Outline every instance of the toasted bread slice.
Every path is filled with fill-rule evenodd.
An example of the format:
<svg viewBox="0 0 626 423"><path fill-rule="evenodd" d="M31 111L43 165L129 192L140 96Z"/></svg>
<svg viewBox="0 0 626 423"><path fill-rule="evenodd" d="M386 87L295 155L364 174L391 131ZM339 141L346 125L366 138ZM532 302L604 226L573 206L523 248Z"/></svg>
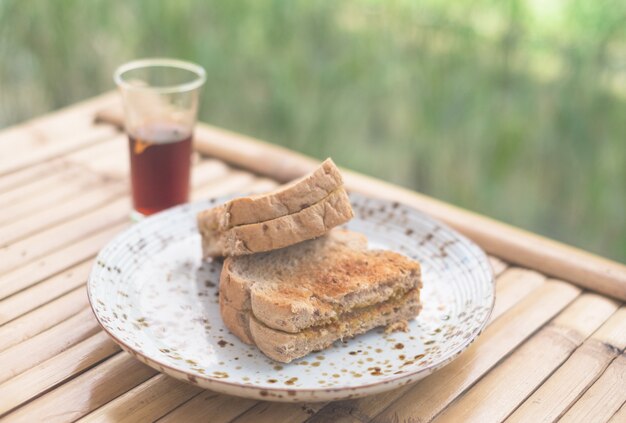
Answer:
<svg viewBox="0 0 626 423"><path fill-rule="evenodd" d="M220 281L220 307L225 325L244 342L257 344L265 354L279 361L289 361L310 351L324 348L340 338L364 332L374 327L388 324L415 316L419 311L420 267L418 263L394 252L368 249L365 236L343 229L334 229L325 236L283 249L252 256L230 257L225 260Z"/></svg>
<svg viewBox="0 0 626 423"><path fill-rule="evenodd" d="M391 299L382 303L363 308L356 309L342 317L340 321L325 325L311 327L300 332L294 333L285 332L271 328L262 323L249 311L238 311L234 309L230 309L234 317L224 314L224 320L228 328L243 341L249 344L254 344L268 357L279 362L288 363L309 353L327 348L336 341L356 336L377 327L386 326L396 322L410 320L420 313L419 289L413 289L400 297Z"/></svg>
<svg viewBox="0 0 626 423"><path fill-rule="evenodd" d="M279 188L269 193L240 198L232 200L226 204L224 214L221 223L221 228L226 229L236 226L262 222L295 213L319 202L343 185L341 174L332 159L328 158L314 171Z"/></svg>
<svg viewBox="0 0 626 423"><path fill-rule="evenodd" d="M263 222L271 220L298 212L324 199L343 185L341 174L332 159L328 158L314 171L304 176L267 193L232 199L221 206L202 212L198 219L206 219L216 226L216 230L225 231L233 227Z"/></svg>
<svg viewBox="0 0 626 423"><path fill-rule="evenodd" d="M201 215L198 219L198 226L202 236L202 244L204 256L216 257L221 256L236 256L269 251L288 246L323 235L332 228L347 222L354 216L347 193L343 187L340 187L318 202L297 212L259 223L236 226L224 231L218 229L219 225L216 221L216 215Z"/></svg>
<svg viewBox="0 0 626 423"><path fill-rule="evenodd" d="M296 333L308 327L330 323L352 310L383 302L420 287L420 268L418 263L398 253L384 250L367 250L367 241L363 235L343 229L334 229L328 235L293 246L289 248L251 256L225 259L221 276L220 293L237 310L251 310L256 318L266 326L287 332Z"/></svg>

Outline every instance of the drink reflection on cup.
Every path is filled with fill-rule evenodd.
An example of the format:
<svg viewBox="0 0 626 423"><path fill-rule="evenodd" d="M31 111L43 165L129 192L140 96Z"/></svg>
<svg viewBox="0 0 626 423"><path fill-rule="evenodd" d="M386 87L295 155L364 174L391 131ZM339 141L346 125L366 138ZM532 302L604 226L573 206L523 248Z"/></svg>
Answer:
<svg viewBox="0 0 626 423"><path fill-rule="evenodd" d="M132 193L134 211L133 218L137 219L188 201L189 193L193 130L196 120L198 106L199 90L206 78L204 69L200 66L189 62L170 59L146 59L129 62L119 67L113 76L122 94L125 112L125 125L129 140Z"/></svg>

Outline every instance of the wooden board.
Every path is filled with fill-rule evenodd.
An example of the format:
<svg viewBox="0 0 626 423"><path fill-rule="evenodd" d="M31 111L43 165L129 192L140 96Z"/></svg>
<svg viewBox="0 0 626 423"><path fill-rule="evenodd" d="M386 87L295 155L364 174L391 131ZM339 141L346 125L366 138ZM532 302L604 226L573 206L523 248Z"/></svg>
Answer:
<svg viewBox="0 0 626 423"><path fill-rule="evenodd" d="M12 422L127 421L296 422L511 421L626 421L626 308L623 303L626 274L624 266L533 235L406 190L347 171L350 188L406 202L444 220L476 240L491 253L490 260L497 278L495 310L483 335L454 362L420 382L376 396L332 403L284 404L243 399L202 390L162 375L121 351L99 328L87 304L84 284L94 256L105 243L130 224L127 217L130 210L126 138L118 130L117 96L109 94L0 132L0 152L12 152L16 162L0 161L0 263L0 419ZM268 190L312 168L316 162L301 155L223 130L201 125L197 135L199 149L211 156L197 156L193 174L193 198Z"/></svg>

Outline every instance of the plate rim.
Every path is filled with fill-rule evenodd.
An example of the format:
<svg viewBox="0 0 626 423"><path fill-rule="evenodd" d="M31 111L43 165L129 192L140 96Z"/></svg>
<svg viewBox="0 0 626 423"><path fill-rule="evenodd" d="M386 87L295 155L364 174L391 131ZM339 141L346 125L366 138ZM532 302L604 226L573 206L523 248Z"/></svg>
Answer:
<svg viewBox="0 0 626 423"><path fill-rule="evenodd" d="M308 388L290 387L267 387L230 381L185 371L162 362L138 351L120 339L104 325L95 309L92 289L93 275L96 270L100 255L129 231L146 221L160 219L170 214L175 214L186 208L190 208L203 203L218 205L242 194L218 196L179 205L155 214L127 228L119 233L100 250L94 260L87 281L87 295L89 304L98 324L110 338L124 350L142 362L158 371L194 385L232 395L237 395L227 388L245 391L249 395L240 395L244 397L268 401L291 402L305 401L300 397L309 395L308 402L346 399L347 395L335 399L329 394L350 392L349 398L358 398L379 392L383 392L424 378L450 363L471 346L474 341L482 334L490 320L494 309L496 295L495 284L496 278L486 252L473 241L443 222L404 202L377 197L349 191L349 197L360 197L367 200L381 202L391 205L400 204L411 209L425 219L440 226L474 247L480 259L486 263L489 273L489 285L492 289L491 301L484 319L467 341L458 346L456 350L443 360L428 365L422 368L375 382L352 386ZM383 389L376 390L377 386ZM295 391L295 395L289 393ZM282 394L288 394L285 398Z"/></svg>

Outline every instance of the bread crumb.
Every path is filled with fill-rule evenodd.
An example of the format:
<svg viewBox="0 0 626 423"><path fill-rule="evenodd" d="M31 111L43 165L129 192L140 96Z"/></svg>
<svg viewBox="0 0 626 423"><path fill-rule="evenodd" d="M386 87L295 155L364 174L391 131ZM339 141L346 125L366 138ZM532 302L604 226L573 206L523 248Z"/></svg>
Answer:
<svg viewBox="0 0 626 423"><path fill-rule="evenodd" d="M406 320L399 320L399 321L389 324L385 329L385 333L388 334L395 332L408 332L409 328L408 327L408 321Z"/></svg>

